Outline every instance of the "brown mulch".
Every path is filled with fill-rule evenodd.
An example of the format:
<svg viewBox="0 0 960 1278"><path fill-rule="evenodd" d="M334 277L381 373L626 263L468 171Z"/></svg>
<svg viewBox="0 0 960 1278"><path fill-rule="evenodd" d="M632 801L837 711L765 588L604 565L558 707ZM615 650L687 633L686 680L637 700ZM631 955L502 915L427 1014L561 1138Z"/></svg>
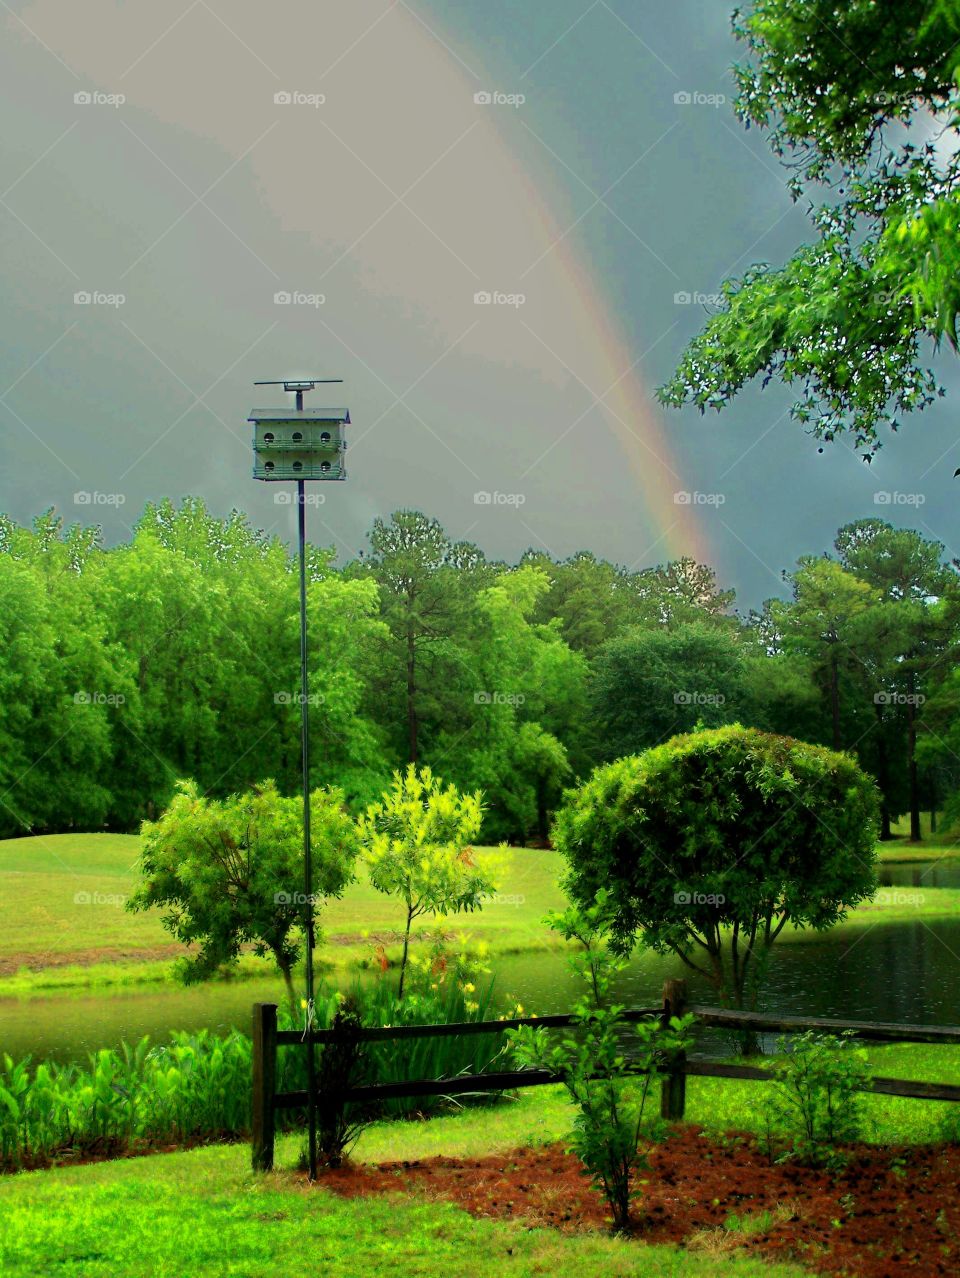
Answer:
<svg viewBox="0 0 960 1278"><path fill-rule="evenodd" d="M775 1166L752 1146L751 1136L731 1134L722 1145L687 1126L654 1150L634 1210L634 1235L643 1242L683 1244L701 1252L706 1273L712 1256L740 1249L770 1259L793 1260L818 1273L856 1275L862 1278L893 1278L908 1271L924 1275L960 1275L960 1148L948 1146L855 1147L848 1168L837 1177L791 1164ZM605 1203L581 1173L579 1161L556 1144L477 1158L435 1158L375 1165L358 1164L323 1172L317 1184L345 1196L416 1189L451 1200L475 1216L512 1219L569 1232L610 1227ZM722 1226L733 1213L741 1218L767 1211L775 1216L766 1232L729 1231Z"/></svg>
<svg viewBox="0 0 960 1278"><path fill-rule="evenodd" d="M0 976L15 975L22 969L36 971L65 966L86 966L106 962L161 961L189 953L189 948L177 942L144 947L105 946L78 950L70 952L58 951L33 952L0 957Z"/></svg>

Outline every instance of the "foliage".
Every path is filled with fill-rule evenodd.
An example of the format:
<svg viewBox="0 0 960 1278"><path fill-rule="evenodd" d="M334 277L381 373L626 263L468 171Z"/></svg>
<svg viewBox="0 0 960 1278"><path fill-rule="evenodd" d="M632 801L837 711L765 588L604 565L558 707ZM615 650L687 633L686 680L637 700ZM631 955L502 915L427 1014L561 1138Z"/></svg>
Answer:
<svg viewBox="0 0 960 1278"><path fill-rule="evenodd" d="M257 954L271 953L285 981L290 1001L294 1000L292 969L300 954L305 908L301 800L281 796L271 780L246 793L221 800L205 798L193 781L180 782L172 803L157 821L143 824L141 863L143 881L127 905L134 912L159 905L169 907L163 925L180 941L201 946L196 956L181 963L180 971L185 981L205 980L223 965L236 961L244 944L252 943ZM311 796L313 896L322 899L340 896L352 877L357 845L355 826L343 807L343 794L336 790L316 790Z"/></svg>
<svg viewBox="0 0 960 1278"><path fill-rule="evenodd" d="M593 904L582 908L573 907L549 917L550 926L568 941L576 941L582 949L571 960L574 971L588 987L572 1011L577 1032L554 1042L546 1029L523 1026L508 1035L521 1064L549 1070L560 1076L577 1110L571 1144L592 1184L603 1193L612 1212L614 1229L619 1232L628 1229L631 1200L637 1195L636 1173L649 1167L648 1149L665 1135L665 1124L646 1113L646 1104L664 1059L686 1047L686 1033L693 1018L672 1018L668 1028L656 1020L635 1023L627 1032L620 1018L625 1006L611 1001L612 983L626 960L610 948L610 898L601 890Z"/></svg>
<svg viewBox="0 0 960 1278"><path fill-rule="evenodd" d="M771 1069L774 1079L768 1113L777 1136L790 1142L777 1161L792 1159L813 1166L824 1166L834 1171L842 1170L849 1160L848 1152L838 1147L860 1139L864 1130L863 1094L870 1082L866 1051L857 1046L850 1031L838 1036L807 1031L790 1043L784 1038L778 1040L779 1057Z"/></svg>
<svg viewBox="0 0 960 1278"><path fill-rule="evenodd" d="M447 786L426 767L420 773L412 763L403 774L396 772L392 788L357 821L359 836L372 885L379 891L399 897L405 908L404 939L398 993L403 996L412 921L425 914L438 916L480 909L483 895L493 890L493 883L473 859L470 844L479 834L482 816L481 794L460 794L452 784Z"/></svg>
<svg viewBox="0 0 960 1278"><path fill-rule="evenodd" d="M880 443L880 428L889 421L895 431L900 415L928 406L941 391L920 350L947 335L955 345L958 295L956 213L960 150L956 145L958 8L956 0L860 0L838 7L833 0L756 0L747 14L734 13L733 28L750 59L736 69L739 93L735 105L742 122L764 130L772 150L790 170L789 189L795 201L807 194L816 241L800 247L779 270L760 263L722 285L724 305L689 346L671 380L660 392L663 402L721 409L755 376L797 387L792 416L826 441L848 431L868 456Z"/></svg>
<svg viewBox="0 0 960 1278"><path fill-rule="evenodd" d="M0 1168L42 1165L52 1160L94 1153L121 1154L143 1143L186 1142L238 1134L249 1130L251 1040L235 1032L221 1039L204 1030L196 1034L173 1032L169 1044L151 1047L146 1036L135 1047L124 1044L117 1050L103 1049L90 1055L88 1066L42 1062L33 1067L29 1058L16 1062L6 1053L0 1061Z"/></svg>
<svg viewBox="0 0 960 1278"><path fill-rule="evenodd" d="M709 980L725 1003L754 1006L771 948L787 923L824 931L844 917L846 910L875 892L876 788L851 757L787 738L733 725L677 737L638 756L629 756L595 770L590 779L569 794L557 817L554 842L570 864L566 887L575 901L588 906L601 888L611 891L611 937L624 953L637 937L659 953L672 952Z"/></svg>
<svg viewBox="0 0 960 1278"><path fill-rule="evenodd" d="M679 732L691 730L699 724L712 727L738 719L746 696L745 653L736 635L703 620L665 629L630 629L602 646L595 661L592 700L608 759L634 753L657 744Z"/></svg>

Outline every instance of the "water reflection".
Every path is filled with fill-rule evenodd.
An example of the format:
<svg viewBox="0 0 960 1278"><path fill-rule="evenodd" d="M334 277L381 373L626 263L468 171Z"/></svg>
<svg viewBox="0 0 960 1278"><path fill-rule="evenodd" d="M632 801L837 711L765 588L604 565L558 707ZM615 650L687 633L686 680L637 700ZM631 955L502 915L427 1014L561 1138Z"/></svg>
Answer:
<svg viewBox="0 0 960 1278"><path fill-rule="evenodd" d="M776 948L761 1007L772 1011L855 1019L960 1025L960 918L885 923L839 930L824 938L781 941ZM193 1030L207 1026L220 1033L234 1026L248 1030L254 1000L283 1001L281 982L261 980L218 985L30 1000L0 999L0 1051L18 1057L31 1053L35 1059L83 1059L89 1051L150 1035L155 1042L164 1040L172 1027ZM509 957L497 963L497 991L519 997L528 1013L567 1011L580 991L562 956L554 952ZM688 972L678 959L645 953L635 959L620 980L616 995L631 1006L649 1006L658 1002L664 978L687 976L693 1001L715 1003L714 993L706 980Z"/></svg>

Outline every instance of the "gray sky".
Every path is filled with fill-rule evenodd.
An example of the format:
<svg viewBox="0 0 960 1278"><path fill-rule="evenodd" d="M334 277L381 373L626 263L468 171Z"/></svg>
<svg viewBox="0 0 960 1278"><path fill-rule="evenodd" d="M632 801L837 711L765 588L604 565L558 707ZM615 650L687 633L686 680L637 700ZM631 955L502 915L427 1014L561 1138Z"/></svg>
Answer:
<svg viewBox="0 0 960 1278"><path fill-rule="evenodd" d="M53 503L68 517L102 522L109 541L124 536L146 499L199 493L218 514L239 505L258 525L291 535L292 509L250 478L248 410L283 399L251 387L255 379L312 373L346 379L327 402L349 404L354 419L347 484L314 486L325 503L309 512L314 539L354 555L373 516L418 506L493 555L514 558L532 544L561 557L583 547L635 567L690 553L711 562L745 608L782 589L779 570L828 546L840 523L875 513L956 545L954 401L948 398L891 437L870 469L842 443L823 452L786 415L782 388L751 389L719 417L660 410L652 395L706 314L697 300L755 260L780 261L810 230L758 134L741 129L731 112L729 6L716 0L523 0L274 0L13 0L0 17L4 155L0 223L6 301L0 316L0 418L5 460L1 507L23 521Z"/></svg>

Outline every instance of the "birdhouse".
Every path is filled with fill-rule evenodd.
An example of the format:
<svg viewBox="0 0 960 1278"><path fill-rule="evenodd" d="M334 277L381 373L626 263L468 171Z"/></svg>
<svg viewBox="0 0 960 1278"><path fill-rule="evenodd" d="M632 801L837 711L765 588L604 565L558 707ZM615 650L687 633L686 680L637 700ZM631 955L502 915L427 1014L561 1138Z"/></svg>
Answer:
<svg viewBox="0 0 960 1278"><path fill-rule="evenodd" d="M345 408L311 408L305 409L253 409L248 419L254 426L254 478L266 481L313 480L341 480L346 478L345 461L345 427L350 424L349 410Z"/></svg>

